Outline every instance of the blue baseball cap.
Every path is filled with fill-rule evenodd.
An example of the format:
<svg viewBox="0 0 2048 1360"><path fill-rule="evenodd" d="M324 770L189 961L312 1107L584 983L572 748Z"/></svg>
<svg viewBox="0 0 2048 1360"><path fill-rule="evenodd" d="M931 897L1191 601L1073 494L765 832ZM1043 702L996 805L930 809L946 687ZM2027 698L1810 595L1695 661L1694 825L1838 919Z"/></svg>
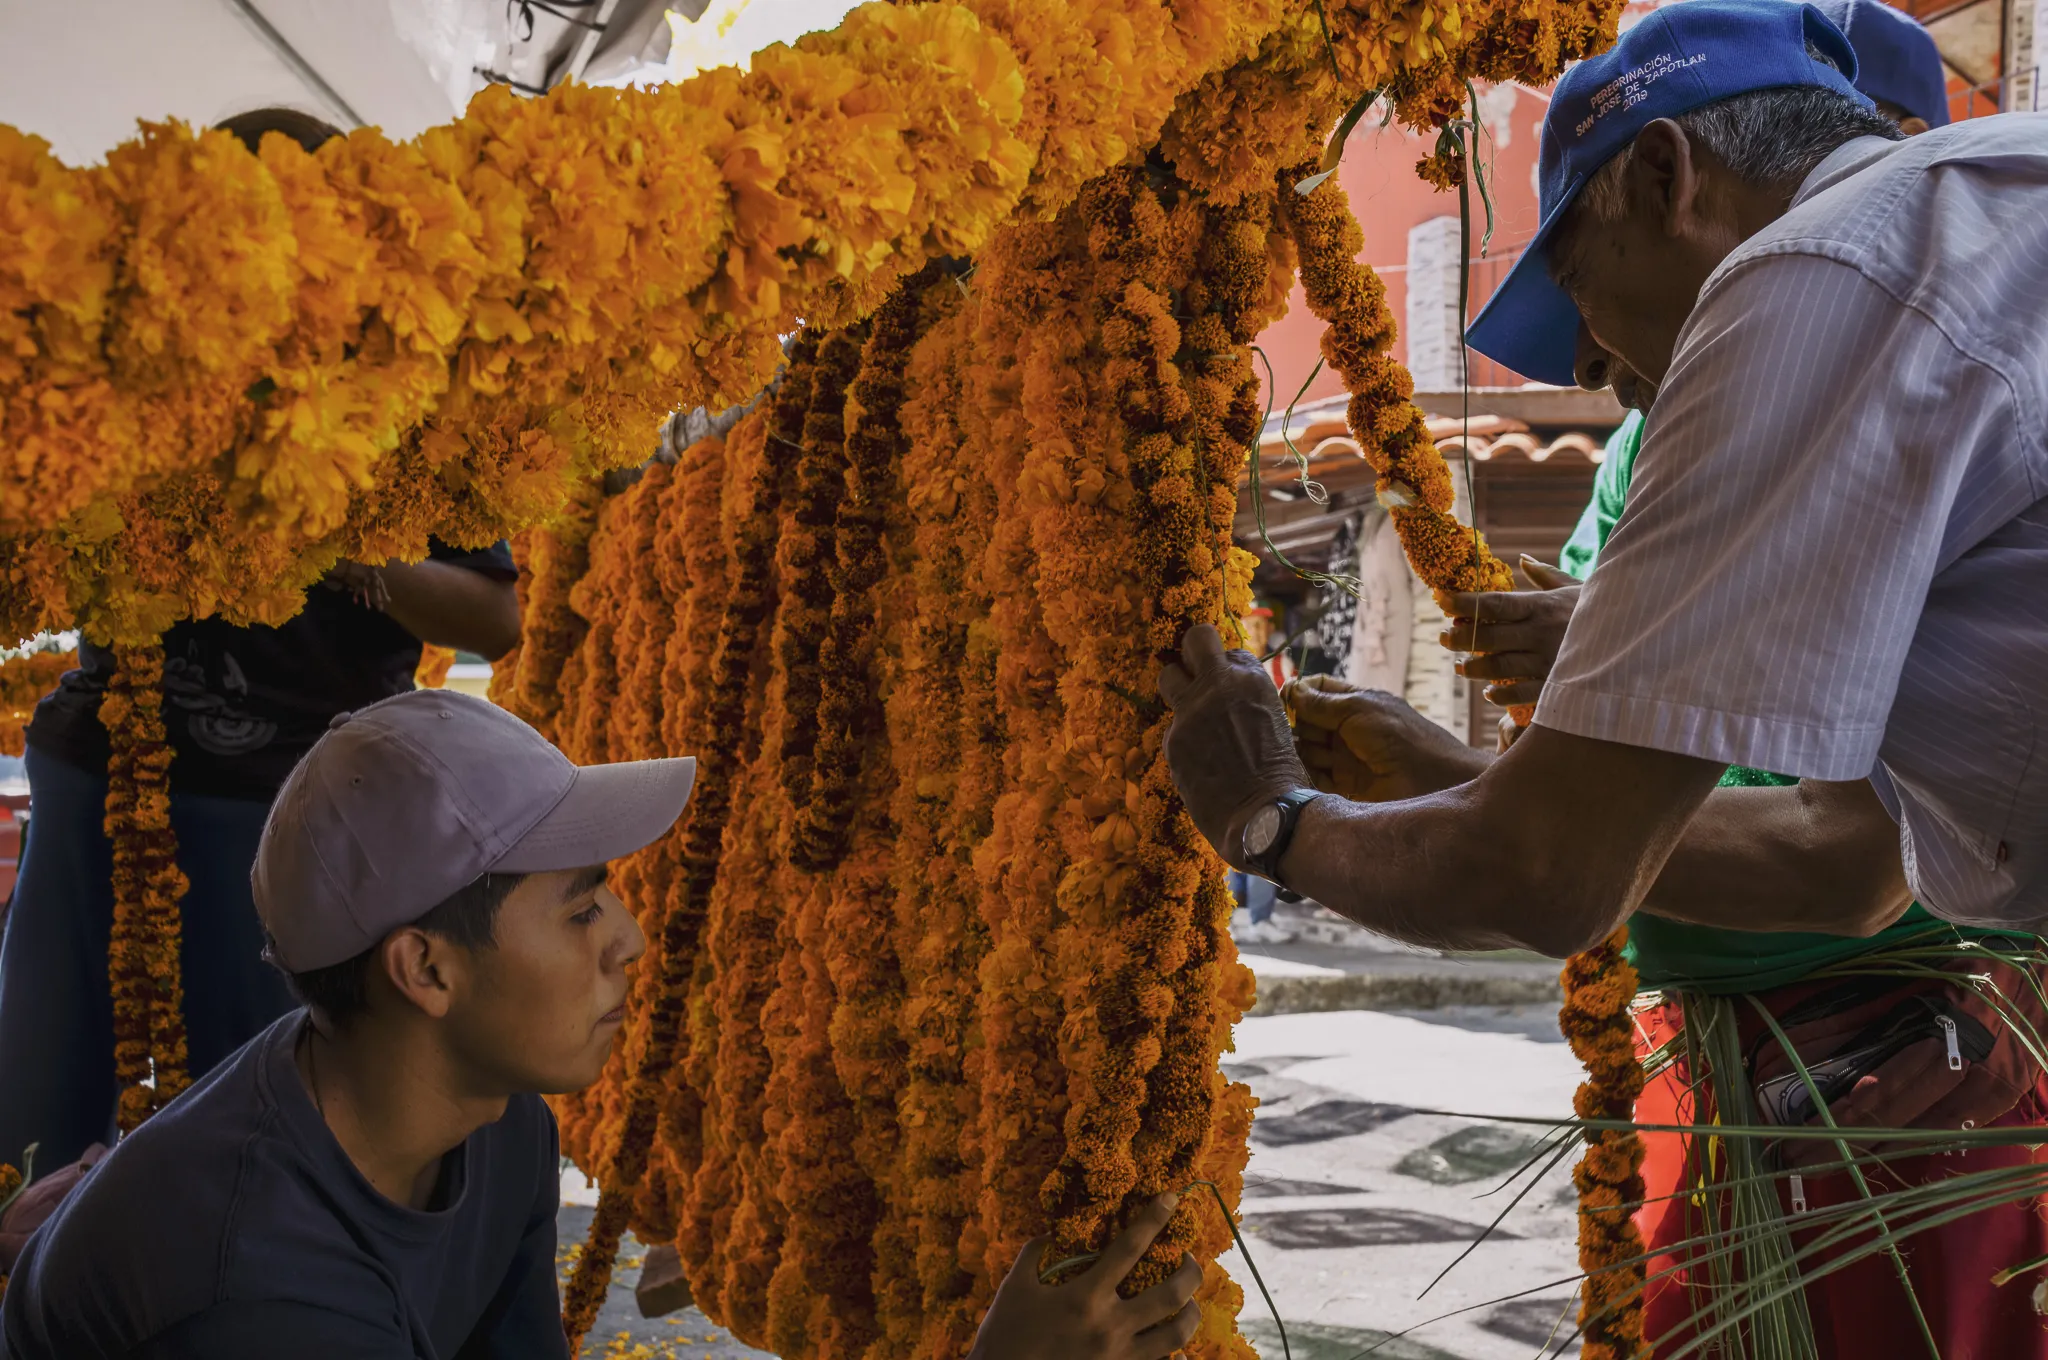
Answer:
<svg viewBox="0 0 2048 1360"><path fill-rule="evenodd" d="M1881 0L1816 0L1816 5L1848 39L1857 57L1856 88L1873 99L1885 101L1926 122L1931 129L1949 123L1947 75L1939 49L1929 31L1909 14Z"/></svg>
<svg viewBox="0 0 2048 1360"><path fill-rule="evenodd" d="M1816 6L1776 0L1685 0L1655 11L1627 30L1611 50L1576 64L1557 82L1544 122L1539 155L1539 229L1467 334L1470 347L1527 377L1560 386L1572 386L1579 311L1548 271L1548 243L1567 209L1593 174L1650 123L1741 94L1769 88L1812 86L1835 90L1867 108L1875 106L1852 85L1857 69L1856 53L1840 30Z"/></svg>

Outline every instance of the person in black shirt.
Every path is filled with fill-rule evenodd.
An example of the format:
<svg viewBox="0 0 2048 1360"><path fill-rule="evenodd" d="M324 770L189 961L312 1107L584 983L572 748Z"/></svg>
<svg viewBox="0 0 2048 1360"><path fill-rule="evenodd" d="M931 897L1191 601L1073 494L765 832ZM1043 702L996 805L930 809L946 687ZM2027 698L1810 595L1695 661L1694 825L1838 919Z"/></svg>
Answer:
<svg viewBox="0 0 2048 1360"><path fill-rule="evenodd" d="M215 619L180 623L166 632L163 718L171 748L171 818L189 887L183 901L183 989L191 1074L195 1080L292 1006L282 980L260 960L261 938L247 880L265 815L275 791L335 715L411 689L425 640L497 658L517 643L516 571L506 545L465 553L436 544L428 561L378 569L384 595L334 579L308 591L305 610L280 627L236 627ZM114 660L106 650L84 643L79 664L39 706L26 734L32 816L0 955L0 1161L16 1162L31 1143L45 1166L71 1161L94 1142L109 1142L116 1094L107 956L112 917L112 848L103 830L108 742L97 712Z"/></svg>
<svg viewBox="0 0 2048 1360"><path fill-rule="evenodd" d="M282 980L265 965L247 879L265 814L275 791L335 715L410 689L424 640L496 659L517 643L516 569L504 543L473 553L434 543L428 561L375 568L345 563L307 593L303 612L279 627L237 627L216 619L182 622L166 632L163 719L171 748L171 818L189 887L182 904L184 1001L191 1075L196 1079L292 1006ZM92 1143L110 1141L116 1091L107 955L112 916L111 847L103 831L108 743L98 709L114 664L110 653L86 643L75 669L40 703L26 736L32 808L27 844L0 946L0 1162L19 1163L31 1143L44 1167L72 1162ZM253 149L265 132L281 131L312 150L334 130L289 110L264 110L224 124Z"/></svg>

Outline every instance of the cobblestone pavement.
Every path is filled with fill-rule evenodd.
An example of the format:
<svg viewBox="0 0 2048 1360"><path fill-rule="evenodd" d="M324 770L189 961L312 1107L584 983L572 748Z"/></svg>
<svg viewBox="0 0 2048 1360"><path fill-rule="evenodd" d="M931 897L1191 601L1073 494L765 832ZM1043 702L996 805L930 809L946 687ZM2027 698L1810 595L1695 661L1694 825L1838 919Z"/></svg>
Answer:
<svg viewBox="0 0 2048 1360"><path fill-rule="evenodd" d="M1256 1018L1242 1022L1224 1070L1249 1083L1260 1099L1242 1208L1244 1238L1285 1322L1294 1360L1351 1360L1371 1346L1373 1360L1531 1360L1571 1334L1570 1285L1554 1284L1574 1273L1575 1206L1566 1159L1529 1189L1533 1173L1505 1191L1495 1189L1535 1154L1542 1129L1420 1111L1539 1117L1567 1115L1580 1072L1546 1006L1449 1008L1413 1013L1337 1012ZM1243 1328L1265 1357L1280 1355L1278 1337L1239 1254L1225 1262L1248 1291ZM1430 1284L1524 1188L1530 1191L1494 1233L1438 1283Z"/></svg>
<svg viewBox="0 0 2048 1360"><path fill-rule="evenodd" d="M1539 1129L1421 1111L1544 1117L1567 1115L1580 1070L1557 1032L1551 1007L1456 1007L1422 1012L1332 1012L1252 1018L1241 1022L1225 1068L1261 1097L1243 1207L1245 1239L1286 1325L1293 1360L1359 1360L1369 1346L1372 1360L1526 1360L1553 1353L1576 1319L1569 1285L1555 1283L1573 1274L1575 1218L1567 1158L1539 1182L1493 1235L1422 1298L1422 1292L1511 1200L1516 1190L1488 1193L1531 1156ZM584 1356L620 1360L773 1360L741 1344L694 1310L652 1321L639 1318L632 1296L644 1249L631 1242ZM1282 1355L1277 1333L1238 1252L1225 1262L1247 1291L1243 1328L1265 1358ZM565 1263L589 1222L590 1208L569 1203L560 1220Z"/></svg>

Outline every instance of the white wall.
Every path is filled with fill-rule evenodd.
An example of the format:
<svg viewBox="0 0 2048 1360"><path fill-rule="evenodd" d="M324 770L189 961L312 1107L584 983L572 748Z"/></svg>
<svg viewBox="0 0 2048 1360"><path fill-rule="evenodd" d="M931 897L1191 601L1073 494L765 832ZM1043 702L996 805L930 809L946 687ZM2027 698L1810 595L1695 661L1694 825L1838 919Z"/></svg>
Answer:
<svg viewBox="0 0 2048 1360"><path fill-rule="evenodd" d="M62 159L75 165L97 160L111 147L134 135L136 120L174 116L199 125L266 104L291 106L346 126L346 117L267 43L231 0L0 0L0 121L45 137ZM453 116L454 108L419 56L398 37L388 5L377 0L252 0L266 19L361 117L401 139Z"/></svg>
<svg viewBox="0 0 2048 1360"><path fill-rule="evenodd" d="M1464 359L1458 309L1462 243L1460 221L1456 216L1437 216L1416 225L1408 232L1406 314L1407 364L1418 392L1457 391L1464 382Z"/></svg>
<svg viewBox="0 0 2048 1360"><path fill-rule="evenodd" d="M2048 7L2040 0L2009 0L2007 8L2007 70L2003 88L2002 106L2006 112L2030 112L2048 108L2048 97L2044 97L2043 67L2047 64L2048 32L2044 32L2044 21L2048 21Z"/></svg>

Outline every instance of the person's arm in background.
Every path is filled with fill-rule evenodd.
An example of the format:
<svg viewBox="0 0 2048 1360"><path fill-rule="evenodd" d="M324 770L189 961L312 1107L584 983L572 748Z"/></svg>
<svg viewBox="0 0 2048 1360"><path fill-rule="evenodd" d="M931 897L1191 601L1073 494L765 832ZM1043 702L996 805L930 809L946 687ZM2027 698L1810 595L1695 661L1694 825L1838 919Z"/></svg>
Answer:
<svg viewBox="0 0 2048 1360"><path fill-rule="evenodd" d="M1757 931L1812 931L1851 936L1871 935L1898 918L1912 902L1900 855L1898 830L1868 781L1829 783L1808 780L1789 787L1717 788L1693 818L1640 908L1653 914L1698 925ZM1333 677L1315 676L1293 683L1286 694L1295 714L1295 745L1317 788L1359 802L1384 802L1442 792L1478 778L1497 758L1468 746L1391 694L1356 689Z"/></svg>
<svg viewBox="0 0 2048 1360"><path fill-rule="evenodd" d="M986 1312L967 1360L1165 1360L1186 1345L1200 1324L1200 1312L1192 1297L1202 1281L1202 1269L1189 1255L1169 1278L1125 1300L1116 1290L1171 1218L1179 1198L1171 1192L1150 1202L1080 1275L1060 1284L1041 1282L1037 1268L1047 1238L1027 1242Z"/></svg>
<svg viewBox="0 0 2048 1360"><path fill-rule="evenodd" d="M520 622L515 585L448 562L429 560L410 564L390 564L380 569L389 597L384 611L422 642L472 652L494 661L518 645Z"/></svg>
<svg viewBox="0 0 2048 1360"><path fill-rule="evenodd" d="M517 570L504 543L471 553L450 549L435 541L430 546L430 557L418 563L391 562L377 568L344 561L329 573L330 582L351 592L360 604L387 614L421 642L475 653L493 662L513 649L519 642L520 619L516 588Z"/></svg>
<svg viewBox="0 0 2048 1360"><path fill-rule="evenodd" d="M1875 934L1901 917L1915 900L1904 871L1898 828L1867 779L1837 783L1803 780L1794 786L1717 788L1690 825L1642 907L1652 914L1692 924L1755 931L1799 931L1863 937Z"/></svg>

